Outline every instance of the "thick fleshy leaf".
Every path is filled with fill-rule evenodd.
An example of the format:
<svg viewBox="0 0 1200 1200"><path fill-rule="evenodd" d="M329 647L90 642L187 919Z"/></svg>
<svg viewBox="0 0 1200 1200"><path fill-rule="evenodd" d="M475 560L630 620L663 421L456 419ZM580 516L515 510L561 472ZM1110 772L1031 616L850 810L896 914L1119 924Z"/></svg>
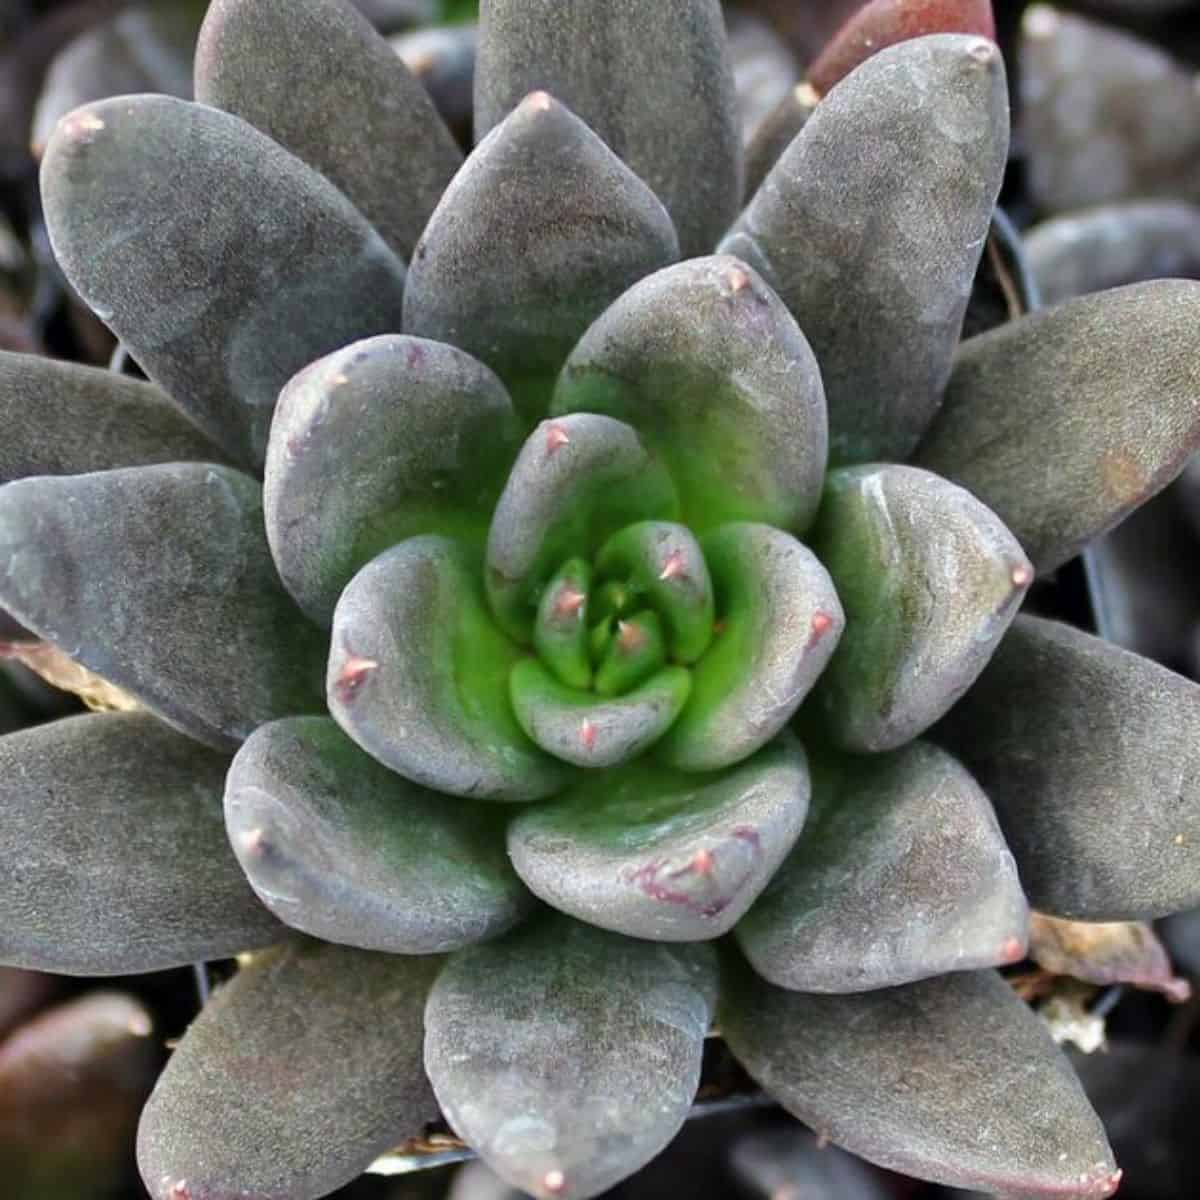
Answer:
<svg viewBox="0 0 1200 1200"><path fill-rule="evenodd" d="M1158 991L1177 1004L1190 998L1191 988L1187 981L1174 976L1167 952L1149 924L1141 922L1098 923L1066 920L1034 912L1030 923L1030 957L1044 970L1057 975L1067 975L1103 986L1119 983L1127 983L1139 988Z"/></svg>
<svg viewBox="0 0 1200 1200"><path fill-rule="evenodd" d="M804 752L793 739L784 739L764 748L756 756L718 775L695 776L644 763L596 776L584 776L553 802L526 808L510 823L507 848L518 873L541 899L578 919L633 937L661 941L696 941L720 936L734 926L764 887L798 837L808 809L809 783Z"/></svg>
<svg viewBox="0 0 1200 1200"><path fill-rule="evenodd" d="M63 981L53 976L39 972L0 966L0 1042L32 1015L52 1002L61 989Z"/></svg>
<svg viewBox="0 0 1200 1200"><path fill-rule="evenodd" d="M56 257L75 289L127 346L140 365L238 462L261 464L276 397L287 380L310 361L355 339L400 329L405 266L351 203L323 177L241 119L215 109L162 96L118 97L79 109L60 122L43 159L41 177L47 224Z"/></svg>
<svg viewBox="0 0 1200 1200"><path fill-rule="evenodd" d="M163 93L190 100L192 89L192 56L204 9L204 0L152 0L131 5L73 39L56 55L46 75L32 121L30 140L36 156L49 139L58 120L80 105L117 95L148 92Z"/></svg>
<svg viewBox="0 0 1200 1200"><path fill-rule="evenodd" d="M741 149L733 79L719 0L656 0L650 5L615 0L483 0L476 84L476 138L500 123L530 90L545 89L571 108L655 191L672 215L685 258L707 253L736 214L741 192Z"/></svg>
<svg viewBox="0 0 1200 1200"><path fill-rule="evenodd" d="M426 1068L446 1119L499 1175L537 1197L585 1200L605 1190L658 1154L681 1127L696 1091L703 1045L716 996L716 960L708 946L670 947L632 940L555 916L495 942L463 951L450 960L431 992L426 1012Z"/></svg>
<svg viewBox="0 0 1200 1200"><path fill-rule="evenodd" d="M787 92L759 125L746 146L745 200L752 199L776 163L805 125L821 98L807 82L801 82Z"/></svg>
<svg viewBox="0 0 1200 1200"><path fill-rule="evenodd" d="M1115 28L1040 3L1025 7L1019 49L1023 141L1026 157L1026 183L1031 198L1041 211L1057 213L1087 205L1158 196L1171 199L1200 200L1200 99L1195 84L1195 70L1152 43Z"/></svg>
<svg viewBox="0 0 1200 1200"><path fill-rule="evenodd" d="M507 930L533 907L503 851L504 817L499 810L464 802L455 804L412 783L370 759L326 717L284 719L259 728L237 754L226 780L225 811L230 842L259 898L286 924L327 941L398 954L429 954L453 950Z"/></svg>
<svg viewBox="0 0 1200 1200"><path fill-rule="evenodd" d="M0 352L0 483L31 475L79 474L119 467L188 460L219 461L225 456L154 385L101 369L40 356Z"/></svg>
<svg viewBox="0 0 1200 1200"><path fill-rule="evenodd" d="M799 80L800 67L792 51L768 23L741 8L727 8L725 18L743 144L747 143L761 123Z"/></svg>
<svg viewBox="0 0 1200 1200"><path fill-rule="evenodd" d="M698 533L727 520L756 520L801 532L811 521L819 499L827 451L827 426L821 377L808 342L781 301L751 268L729 256L691 260L660 271L632 287L593 324L571 355L557 385L552 410L559 415L572 411L597 412L629 423L668 466L680 492L683 520Z"/></svg>
<svg viewBox="0 0 1200 1200"><path fill-rule="evenodd" d="M1017 537L1039 572L1049 571L1075 554L1088 540L1108 530L1173 479L1200 442L1200 360L1196 353L1196 329L1200 316L1200 282L1161 279L1088 296L1027 316L962 344L943 406L917 453L918 463L963 485L994 510Z"/></svg>
<svg viewBox="0 0 1200 1200"><path fill-rule="evenodd" d="M870 57L889 46L908 39L939 33L974 34L995 40L996 29L990 0L871 0L853 14L824 49L807 73L808 82L822 96Z"/></svg>
<svg viewBox="0 0 1200 1200"><path fill-rule="evenodd" d="M462 161L462 155L436 111L430 96L368 20L343 0L290 0L284 11L275 0L215 0L209 6L196 51L195 78L197 100L238 115L330 179L354 203L400 256L408 258L445 188ZM271 79L287 79L287 87L270 87Z"/></svg>
<svg viewBox="0 0 1200 1200"><path fill-rule="evenodd" d="M515 716L527 736L550 755L581 768L617 767L639 756L662 737L683 708L690 690L690 675L683 667L668 666L657 671L638 686L621 695L606 697L565 686L534 658L516 664L510 676L510 695Z"/></svg>
<svg viewBox="0 0 1200 1200"><path fill-rule="evenodd" d="M249 889L226 840L221 808L224 775L230 760L178 735L145 713L79 716L9 735L0 740L0 860L13 865L0 884L0 961L31 968L71 974L110 975L159 970L201 959L224 957L277 940L284 931Z"/></svg>
<svg viewBox="0 0 1200 1200"><path fill-rule="evenodd" d="M518 422L504 388L487 368L449 345L390 334L349 345L300 372L281 393L267 451L264 502L267 534L282 580L302 609L317 622L328 627L340 592L358 570L379 553L410 536L438 532L482 543L490 514L521 440Z"/></svg>
<svg viewBox="0 0 1200 1200"><path fill-rule="evenodd" d="M441 959L380 954L317 943L298 943L258 955L212 997L174 1052L143 1113L138 1135L138 1162L153 1200L316 1200L355 1178L379 1154L420 1131L437 1110L421 1065L423 1004Z"/></svg>
<svg viewBox="0 0 1200 1200"><path fill-rule="evenodd" d="M813 765L813 811L805 831L763 895L737 927L738 942L758 973L778 986L808 992L862 992L946 973L1009 963L1025 956L1028 910L1012 860L987 797L966 771L946 753L917 741L889 755L821 761Z"/></svg>
<svg viewBox="0 0 1200 1200"><path fill-rule="evenodd" d="M791 718L830 659L841 635L846 619L829 575L811 551L777 528L749 523L733 523L717 527L701 542L716 594L717 638L692 671L692 689L683 712L657 748L662 760L686 770L715 770L741 761L776 735Z"/></svg>
<svg viewBox="0 0 1200 1200"><path fill-rule="evenodd" d="M819 362L829 408L831 455L838 463L901 459L911 452L936 409L944 387L1001 180L1008 144L1008 114L1004 70L999 50L984 38L944 34L901 43L873 56L825 98L766 179L721 249L748 259L778 291L810 341Z"/></svg>
<svg viewBox="0 0 1200 1200"><path fill-rule="evenodd" d="M1053 915L1096 921L1142 919L1200 904L1200 687L1160 666L1063 624L1020 616L975 686L933 733L967 765L993 801L1032 906Z"/></svg>
<svg viewBox="0 0 1200 1200"><path fill-rule="evenodd" d="M1030 230L1025 236L1025 249L1044 303L1053 304L1084 294L1155 278L1200 276L1200 207L1164 200L1099 206L1048 220Z"/></svg>
<svg viewBox="0 0 1200 1200"><path fill-rule="evenodd" d="M319 710L322 638L297 612L279 584L262 529L261 489L254 480L227 467L182 462L63 477L35 477L0 488L0 601L37 634L68 651L81 664L134 695L164 719L194 737L231 750L259 724L276 717Z"/></svg>
<svg viewBox="0 0 1200 1200"><path fill-rule="evenodd" d="M627 525L644 520L674 520L679 509L675 489L660 460L646 450L632 427L601 414L577 413L542 422L525 442L494 512L487 544L487 594L495 619L511 636L531 641L542 588L568 560L578 557L591 558L610 536Z"/></svg>
<svg viewBox="0 0 1200 1200"><path fill-rule="evenodd" d="M770 1094L818 1133L866 1159L905 1175L1029 1200L1107 1197L1120 1181L1100 1122L1089 1106L1070 1064L1055 1046L1044 1024L994 971L966 972L859 995L819 996L777 989L741 970L723 990L720 1026L737 1059Z"/></svg>
<svg viewBox="0 0 1200 1200"><path fill-rule="evenodd" d="M351 738L376 759L410 780L438 791L479 799L517 801L540 799L558 790L570 776L569 768L540 751L518 725L509 701L509 673L524 653L495 628L483 595L481 562L456 542L435 535L406 540L365 566L345 589L335 612L327 686L329 711Z"/></svg>
<svg viewBox="0 0 1200 1200"><path fill-rule="evenodd" d="M7 1195L16 1200L105 1200L123 1193L128 1182L129 1149L137 1124L139 1109L151 1086L158 1058L149 1012L133 998L112 992L95 992L42 1013L0 1044L0 1169Z"/></svg>
<svg viewBox="0 0 1200 1200"><path fill-rule="evenodd" d="M812 546L831 576L846 613L846 631L819 684L816 700L831 734L842 748L857 752L879 752L906 744L937 721L975 680L1009 626L1034 572L1017 541L991 511L965 490L923 470L889 464L845 469L831 474Z"/></svg>
<svg viewBox="0 0 1200 1200"><path fill-rule="evenodd" d="M544 91L528 96L476 149L450 184L416 247L403 306L406 332L458 345L494 369L512 389L524 416L532 421L542 414L553 378L575 342L599 314L636 280L678 258L678 243L668 215L651 191L571 112Z"/></svg>

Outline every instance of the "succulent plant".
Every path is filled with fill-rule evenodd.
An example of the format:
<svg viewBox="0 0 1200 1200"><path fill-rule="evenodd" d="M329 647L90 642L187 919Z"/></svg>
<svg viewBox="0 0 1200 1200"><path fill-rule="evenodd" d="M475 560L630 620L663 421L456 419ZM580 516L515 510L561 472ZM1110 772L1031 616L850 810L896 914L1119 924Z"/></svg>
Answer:
<svg viewBox="0 0 1200 1200"><path fill-rule="evenodd" d="M1101 1127L1044 1026L992 969L1025 955L1029 907L1091 920L1157 916L1198 902L1200 688L1075 629L1015 613L1028 586L1167 483L1200 439L1199 287L1160 281L1085 298L958 342L1007 155L1007 99L999 50L982 37L942 33L891 44L831 87L742 214L739 124L716 0L490 0L481 10L473 153L464 161L423 90L358 12L337 0L213 0L196 49L196 103L145 94L89 104L61 120L41 165L46 219L61 269L153 382L10 353L0 367L0 602L29 628L143 703L146 711L77 717L0 739L0 961L63 972L133 972L254 951L188 1030L141 1118L140 1169L158 1200L319 1197L441 1111L500 1176L538 1196L594 1196L658 1153L686 1119L713 1018L752 1077L820 1133L875 1162L922 1177L1014 1195L1109 1195L1119 1178Z"/></svg>

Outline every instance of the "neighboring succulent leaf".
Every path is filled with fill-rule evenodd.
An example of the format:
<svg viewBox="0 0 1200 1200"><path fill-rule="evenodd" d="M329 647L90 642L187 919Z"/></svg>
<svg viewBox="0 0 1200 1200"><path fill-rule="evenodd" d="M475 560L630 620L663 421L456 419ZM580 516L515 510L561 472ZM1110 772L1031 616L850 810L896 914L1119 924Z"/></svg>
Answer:
<svg viewBox="0 0 1200 1200"><path fill-rule="evenodd" d="M209 6L196 51L196 100L237 114L331 180L354 203L400 256L408 258L445 188L463 159L427 93L384 39L361 14L343 0L290 0L284 9L274 0L215 0ZM271 80L287 80L287 87L271 86Z"/></svg>
<svg viewBox="0 0 1200 1200"><path fill-rule="evenodd" d="M406 778L435 790L478 799L520 801L542 798L558 790L570 776L568 767L538 750L518 725L509 700L509 673L523 652L496 629L487 610L481 582L482 564L459 544L441 537L427 536L407 540L373 560L346 587L335 611L327 690L330 712L350 737L375 758Z"/></svg>
<svg viewBox="0 0 1200 1200"><path fill-rule="evenodd" d="M766 525L733 523L715 528L701 542L716 594L717 639L692 669L692 688L685 708L655 751L666 763L688 770L714 770L736 763L764 745L786 725L826 665L842 633L845 617L829 575L811 552L786 533Z"/></svg>
<svg viewBox="0 0 1200 1200"><path fill-rule="evenodd" d="M365 755L329 719L309 716L263 725L239 750L226 780L225 815L231 844L260 899L286 924L327 941L398 954L430 954L457 949L509 929L533 906L503 851L503 813L464 801L455 804L406 780Z"/></svg>
<svg viewBox="0 0 1200 1200"><path fill-rule="evenodd" d="M510 823L507 848L518 873L541 899L576 918L629 936L657 941L694 941L716 937L731 929L762 890L796 840L808 812L809 784L804 752L792 738L769 745L752 758L718 775L686 774L644 762L598 775L585 774L554 801L525 809Z"/></svg>
<svg viewBox="0 0 1200 1200"><path fill-rule="evenodd" d="M537 1197L581 1200L598 1195L655 1156L681 1128L698 1086L702 1049L716 996L716 960L707 946L669 947L625 938L559 917L552 917L497 941L460 952L449 961L431 992L426 1011L426 1068L445 1117L499 1175Z"/></svg>
<svg viewBox="0 0 1200 1200"><path fill-rule="evenodd" d="M43 158L41 177L47 224L56 258L76 290L128 347L138 362L229 453L247 466L261 464L276 397L287 380L310 361L355 339L400 328L405 268L356 208L326 179L239 118L215 109L162 96L118 97L77 110L60 123Z"/></svg>
<svg viewBox="0 0 1200 1200"><path fill-rule="evenodd" d="M967 492L930 473L906 466L886 465L845 469L830 474L812 547L830 574L846 614L846 631L818 685L815 701L837 745L854 752L877 752L903 746L935 723L974 681L1006 631L1034 574L1017 541L990 510Z"/></svg>
<svg viewBox="0 0 1200 1200"><path fill-rule="evenodd" d="M158 1051L151 1038L151 1017L138 1001L116 993L101 992L73 1000L39 1015L0 1044L0 1169L7 1194L15 1200L106 1200L126 1190L130 1146L137 1124L139 1110L153 1080Z"/></svg>
<svg viewBox="0 0 1200 1200"><path fill-rule="evenodd" d="M767 22L740 8L725 8L725 20L743 144L747 143L761 123L799 80L800 67L792 51Z"/></svg>
<svg viewBox="0 0 1200 1200"><path fill-rule="evenodd" d="M1044 1024L995 972L959 973L860 995L816 996L774 988L743 969L730 972L732 986L723 990L720 1028L738 1060L774 1098L818 1133L862 1157L903 1175L1030 1200L1070 1197L1100 1199L1115 1191L1119 1178L1101 1124L1089 1105L1068 1061L1054 1045Z"/></svg>
<svg viewBox="0 0 1200 1200"><path fill-rule="evenodd" d="M178 735L145 713L79 716L6 736L0 742L0 860L13 865L0 882L0 961L67 974L115 975L164 969L202 959L221 958L277 940L284 931L248 888L226 839L221 807L224 775L230 760Z"/></svg>
<svg viewBox="0 0 1200 1200"><path fill-rule="evenodd" d="M1200 687L1147 660L1065 625L1029 617L1019 617L979 680L933 733L969 767L993 802L1032 906L1053 915L1093 921L1144 919L1200 904Z"/></svg>
<svg viewBox="0 0 1200 1200"><path fill-rule="evenodd" d="M746 203L752 199L776 163L805 125L821 98L807 82L801 82L787 92L759 125L748 142L746 149L746 175L744 193Z"/></svg>
<svg viewBox="0 0 1200 1200"><path fill-rule="evenodd" d="M729 1152L731 1173L754 1200L892 1200L893 1194L885 1177L858 1158L823 1142L816 1135L798 1125L756 1129L737 1138Z"/></svg>
<svg viewBox="0 0 1200 1200"><path fill-rule="evenodd" d="M119 467L186 460L221 461L224 457L156 386L97 368L39 356L0 352L0 483L30 475L80 474Z"/></svg>
<svg viewBox="0 0 1200 1200"><path fill-rule="evenodd" d="M578 413L542 422L527 439L515 463L493 515L487 543L487 595L497 623L513 637L531 642L542 588L568 559L591 558L615 532L634 522L659 519L673 520L679 511L675 489L661 462L646 450L632 427L603 415Z"/></svg>
<svg viewBox="0 0 1200 1200"><path fill-rule="evenodd" d="M1161 279L1088 296L1028 316L965 342L958 354L942 408L916 454L916 462L963 485L997 513L1019 540L1040 574L1055 568L1171 482L1200 443L1200 368L1195 333L1200 316L1200 282Z"/></svg>
<svg viewBox="0 0 1200 1200"><path fill-rule="evenodd" d="M990 0L871 0L856 11L831 40L807 72L807 82L822 96L874 54L901 41L938 33L973 34L995 40L996 29Z"/></svg>
<svg viewBox="0 0 1200 1200"><path fill-rule="evenodd" d="M390 47L429 93L440 116L460 144L470 144L473 117L474 81L477 41L477 25L441 25L415 30L389 39Z"/></svg>
<svg viewBox="0 0 1200 1200"><path fill-rule="evenodd" d="M526 98L475 150L445 192L414 252L404 307L404 329L410 333L455 344L493 368L511 388L522 415L532 422L542 415L552 379L578 338L604 309L638 279L678 258L678 243L668 215L654 195L578 118L550 95L540 91Z"/></svg>
<svg viewBox="0 0 1200 1200"><path fill-rule="evenodd" d="M485 0L481 5L480 40L476 78L476 138L482 137L534 89L547 90L572 109L658 195L672 216L685 258L707 253L735 216L741 193L741 148L733 79L719 0L656 0L651 4L630 4L623 0Z"/></svg>
<svg viewBox="0 0 1200 1200"><path fill-rule="evenodd" d="M357 570L381 552L410 536L437 532L483 543L489 516L520 442L519 425L504 387L487 368L451 346L391 334L352 344L304 369L281 392L268 447L263 493L267 534L282 580L304 612L328 628L339 594Z"/></svg>
<svg viewBox="0 0 1200 1200"><path fill-rule="evenodd" d="M319 943L297 943L258 955L212 997L174 1052L143 1113L138 1135L138 1162L153 1200L226 1200L247 1195L272 1200L317 1200L352 1180L379 1154L420 1131L437 1113L421 1064L423 1005L441 959L378 954Z"/></svg>
<svg viewBox="0 0 1200 1200"><path fill-rule="evenodd" d="M147 3L133 4L73 39L56 55L46 75L31 124L30 139L35 155L40 154L60 118L79 106L115 95L154 92L190 99L192 90L192 57L204 9L204 0L151 0Z"/></svg>
<svg viewBox="0 0 1200 1200"><path fill-rule="evenodd" d="M1086 205L1157 196L1200 201L1200 102L1193 68L1152 43L1121 30L1038 3L1024 8L1017 67L1021 84L1022 142L1026 156L1026 188L1036 208L1047 213L1067 211Z"/></svg>
<svg viewBox="0 0 1200 1200"><path fill-rule="evenodd" d="M1200 976L1200 908L1193 908L1169 916L1158 924L1158 928L1175 961L1192 976Z"/></svg>
<svg viewBox="0 0 1200 1200"><path fill-rule="evenodd" d="M1004 70L999 50L986 39L961 35L938 35L897 44L871 58L825 98L769 175L721 248L747 259L777 289L811 344L821 368L829 410L831 456L836 463L904 458L912 451L940 401L1001 180L1008 146L1008 117Z"/></svg>
<svg viewBox="0 0 1200 1200"><path fill-rule="evenodd" d="M1044 302L1052 305L1079 295L1155 278L1200 276L1200 207L1165 200L1133 202L1101 206L1050 219L1032 228L1025 235L1026 252Z"/></svg>
<svg viewBox="0 0 1200 1200"><path fill-rule="evenodd" d="M322 638L296 611L279 584L262 529L261 487L248 476L221 466L176 463L64 477L39 477L13 482L0 489L0 601L37 634L65 648L84 666L134 695L164 719L191 735L221 748L234 749L257 725L276 717L319 710Z"/></svg>
<svg viewBox="0 0 1200 1200"><path fill-rule="evenodd" d="M692 260L661 270L628 290L591 326L569 358L558 383L551 411L556 415L574 411L602 413L632 425L646 445L666 463L679 490L683 520L698 533L729 520L756 520L802 533L815 514L826 463L827 426L820 372L808 343L785 306L756 273L735 258L720 256Z"/></svg>
<svg viewBox="0 0 1200 1200"><path fill-rule="evenodd" d="M801 838L763 895L737 927L738 942L758 973L780 987L809 992L857 992L892 986L940 974L1008 963L1025 956L1028 910L1012 860L987 797L966 771L946 753L917 741L889 755L821 761L813 765L813 812Z"/></svg>
<svg viewBox="0 0 1200 1200"><path fill-rule="evenodd" d="M1103 986L1118 983L1128 983L1140 988L1158 991L1175 1003L1188 1000L1192 989L1186 980L1175 977L1166 951L1150 925L1142 922L1096 923L1065 920L1034 912L1030 924L1030 957L1044 970L1057 975L1066 975Z"/></svg>
<svg viewBox="0 0 1200 1200"><path fill-rule="evenodd" d="M0 1042L36 1012L51 1003L61 988L63 981L53 976L38 972L0 966Z"/></svg>

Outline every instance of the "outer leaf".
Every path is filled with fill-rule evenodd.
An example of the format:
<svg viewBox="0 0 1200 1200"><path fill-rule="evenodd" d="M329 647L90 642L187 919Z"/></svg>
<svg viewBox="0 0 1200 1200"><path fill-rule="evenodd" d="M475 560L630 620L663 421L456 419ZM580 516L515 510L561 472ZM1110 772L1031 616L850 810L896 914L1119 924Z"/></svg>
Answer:
<svg viewBox="0 0 1200 1200"><path fill-rule="evenodd" d="M412 535L435 532L464 536L482 543L488 519L520 441L517 421L505 389L489 370L452 346L392 334L355 343L318 361L291 380L280 396L267 453L264 496L267 535L284 584L311 619L328 627L339 594L357 570L379 553Z"/></svg>
<svg viewBox="0 0 1200 1200"><path fill-rule="evenodd" d="M409 257L441 194L460 164L463 156L437 113L430 96L368 20L343 0L292 0L282 9L276 0L216 0L209 7L196 52L196 99L240 116L330 179L362 212L400 256ZM287 87L270 86L270 80L287 80Z"/></svg>
<svg viewBox="0 0 1200 1200"><path fill-rule="evenodd" d="M549 382L587 326L633 282L679 257L678 243L668 215L653 194L578 118L543 91L530 96L479 145L444 194L416 248L404 306L406 331L457 345L488 364L509 384L526 419L536 419L544 410Z"/></svg>
<svg viewBox="0 0 1200 1200"><path fill-rule="evenodd" d="M464 802L458 805L413 784L366 757L328 718L308 717L274 722L258 729L237 754L226 781L225 812L230 841L259 898L286 924L329 941L399 954L441 953L508 930L532 905L504 854L502 814Z"/></svg>
<svg viewBox="0 0 1200 1200"><path fill-rule="evenodd" d="M665 947L623 938L559 917L454 956L437 981L426 1008L426 1067L447 1120L503 1178L535 1196L586 1200L621 1180L662 1150L682 1125L698 1084L701 1055L715 997L716 963L707 947Z"/></svg>
<svg viewBox="0 0 1200 1200"><path fill-rule="evenodd" d="M586 775L555 801L523 810L509 826L508 845L513 864L531 889L547 903L584 921L634 937L663 941L695 941L719 936L734 926L766 884L798 836L808 810L809 786L805 756L797 743L790 739L773 743L749 760L719 775L694 776L643 763L600 775Z"/></svg>
<svg viewBox="0 0 1200 1200"><path fill-rule="evenodd" d="M834 652L844 625L844 614L827 572L811 552L784 532L762 524L732 523L713 530L702 543L716 593L717 639L692 670L692 686L687 705L657 749L662 760L686 770L716 770L744 759L775 736L791 718Z"/></svg>
<svg viewBox="0 0 1200 1200"><path fill-rule="evenodd" d="M156 386L105 370L39 356L0 352L0 426L5 433L0 445L0 483L29 475L77 474L119 467L186 460L221 461L224 457Z"/></svg>
<svg viewBox="0 0 1200 1200"><path fill-rule="evenodd" d="M671 520L678 514L678 502L673 483L662 464L644 447L633 428L603 415L580 413L541 423L524 443L494 512L487 543L487 594L496 621L513 637L531 642L541 589L569 558L594 556L612 534L632 523L659 518Z"/></svg>
<svg viewBox="0 0 1200 1200"><path fill-rule="evenodd" d="M737 927L739 943L758 973L778 986L808 992L860 992L947 973L1007 963L1025 956L1028 912L1015 867L987 797L960 764L931 745L917 742L889 755L824 762L814 765L814 812L801 839L764 894Z"/></svg>
<svg viewBox="0 0 1200 1200"><path fill-rule="evenodd" d="M1017 537L1040 573L1049 571L1075 554L1087 541L1109 529L1172 480L1200 443L1200 362L1195 353L1195 328L1200 316L1200 282L1163 280L1112 290L1035 313L966 342L958 354L944 405L916 455L918 463L963 485L994 510Z"/></svg>
<svg viewBox="0 0 1200 1200"><path fill-rule="evenodd" d="M993 513L966 491L924 471L902 466L872 466L841 470L830 476L812 547L830 574L847 615L846 631L820 683L816 701L837 744L854 752L875 752L903 746L938 720L974 681L1009 626L1034 572L1015 538Z"/></svg>
<svg viewBox="0 0 1200 1200"><path fill-rule="evenodd" d="M784 1107L831 1140L876 1164L919 1178L1021 1198L1106 1197L1120 1182L1101 1124L1089 1106L1071 1066L1054 1045L1044 1024L994 972L973 972L852 996L817 996L777 989L745 974L723 996L721 1029L739 1061Z"/></svg>
<svg viewBox="0 0 1200 1200"><path fill-rule="evenodd" d="M77 716L0 739L0 860L13 865L0 886L0 959L8 963L68 974L121 974L158 970L202 959L225 957L278 939L283 930L248 888L225 837L220 800L228 759L176 734L146 714Z"/></svg>
<svg viewBox="0 0 1200 1200"><path fill-rule="evenodd" d="M74 287L129 348L140 365L238 462L261 464L274 403L283 384L309 361L357 338L400 328L404 267L353 205L324 178L242 120L214 109L160 96L119 97L77 110L61 122L46 151L41 176L47 223L56 257Z"/></svg>
<svg viewBox="0 0 1200 1200"><path fill-rule="evenodd" d="M278 583L262 529L261 490L252 479L226 467L178 463L57 478L41 477L10 483L0 491L0 601L37 634L66 649L86 667L132 693L171 724L215 746L232 749L263 721L319 707L320 634L300 618Z"/></svg>
<svg viewBox="0 0 1200 1200"><path fill-rule="evenodd" d="M679 489L684 521L698 533L727 520L757 520L802 532L815 513L825 468L828 436L821 377L808 342L780 300L754 271L733 257L720 256L693 260L664 269L632 287L593 324L569 358L556 389L552 410L557 415L572 411L601 412L632 425L648 447L664 459Z"/></svg>
<svg viewBox="0 0 1200 1200"><path fill-rule="evenodd" d="M459 545L442 537L428 536L407 540L364 566L344 591L335 613L328 677L328 701L331 714L358 745L394 771L433 790L480 799L523 801L551 795L569 779L569 769L534 746L517 723L509 700L508 679L521 651L495 628L482 595L481 564Z"/></svg>
<svg viewBox="0 0 1200 1200"><path fill-rule="evenodd" d="M292 945L258 956L212 998L176 1049L144 1110L138 1137L138 1159L143 1179L155 1200L316 1200L353 1179L380 1153L419 1131L437 1111L421 1066L422 1006L440 959L375 954L317 943Z"/></svg>
<svg viewBox="0 0 1200 1200"><path fill-rule="evenodd" d="M483 0L476 84L476 137L498 124L531 89L544 88L570 107L656 192L674 219L685 258L707 253L735 215L741 192L741 152L733 80L719 0L657 0L652 4L632 4L619 0Z"/></svg>
<svg viewBox="0 0 1200 1200"><path fill-rule="evenodd" d="M1200 275L1200 207L1165 200L1103 205L1048 220L1032 228L1025 236L1025 249L1044 302L1051 305L1083 294L1160 277L1195 277Z"/></svg>
<svg viewBox="0 0 1200 1200"><path fill-rule="evenodd" d="M721 249L746 257L774 285L810 341L821 368L829 409L832 458L838 463L904 458L911 452L940 402L999 186L1008 147L1008 118L1003 65L997 47L982 38L939 34L898 44L872 57L824 99L765 181Z"/></svg>
<svg viewBox="0 0 1200 1200"><path fill-rule="evenodd" d="M1200 687L1151 662L1064 625L1021 616L975 686L934 732L973 772L994 803L1032 906L1053 915L1099 921L1145 918L1200 904L1200 703Z"/></svg>

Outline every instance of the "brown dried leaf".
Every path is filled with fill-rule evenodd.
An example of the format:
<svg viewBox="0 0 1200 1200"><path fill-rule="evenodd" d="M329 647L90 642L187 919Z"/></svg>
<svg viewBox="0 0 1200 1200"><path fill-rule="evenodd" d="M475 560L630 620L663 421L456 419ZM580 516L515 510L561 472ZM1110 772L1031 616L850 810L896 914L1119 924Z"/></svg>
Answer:
<svg viewBox="0 0 1200 1200"><path fill-rule="evenodd" d="M1125 983L1141 988L1160 992L1174 1004L1189 1000L1191 989L1187 980L1175 976L1167 952L1148 923L1140 922L1091 923L1057 918L1034 912L1032 916L1030 930L1030 957L1044 969L1058 975L1066 975L1098 985Z"/></svg>
<svg viewBox="0 0 1200 1200"><path fill-rule="evenodd" d="M21 663L53 687L76 696L90 709L101 712L124 712L143 711L144 706L131 695L73 660L57 647L48 642L0 642L0 657L14 660Z"/></svg>

